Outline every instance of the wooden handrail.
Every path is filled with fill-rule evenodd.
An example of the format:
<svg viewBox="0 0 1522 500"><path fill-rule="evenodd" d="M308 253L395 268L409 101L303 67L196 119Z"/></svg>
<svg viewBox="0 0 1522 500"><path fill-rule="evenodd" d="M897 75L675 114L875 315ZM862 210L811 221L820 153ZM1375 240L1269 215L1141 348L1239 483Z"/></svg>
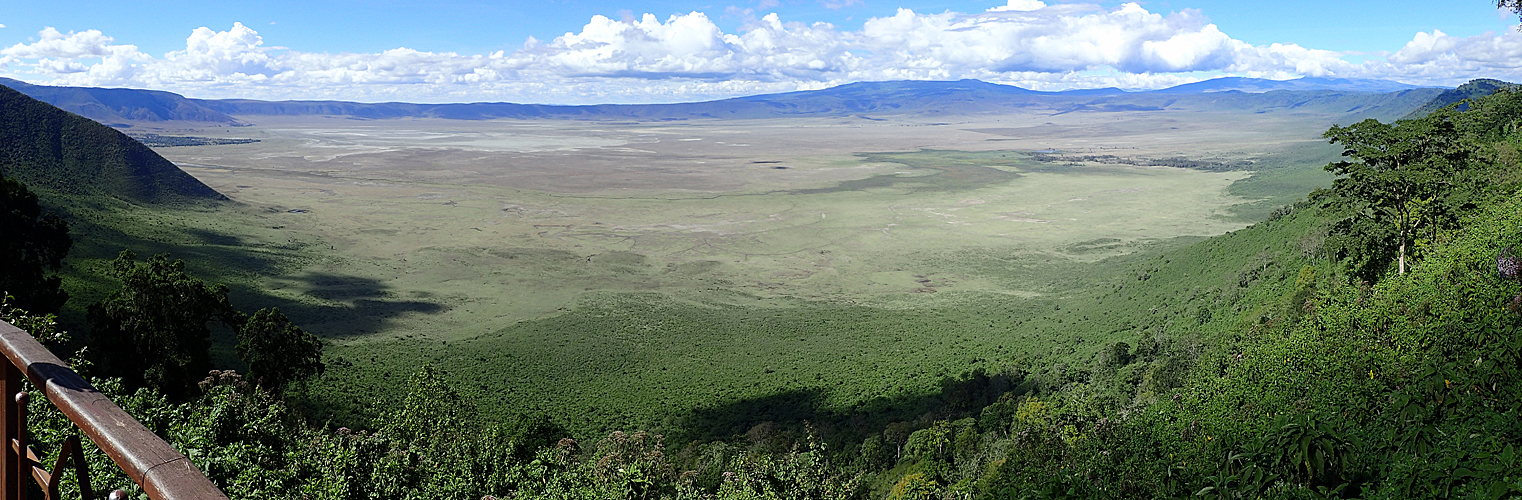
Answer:
<svg viewBox="0 0 1522 500"><path fill-rule="evenodd" d="M26 332L0 320L0 352L10 361L0 366L0 389L6 410L0 413L0 430L5 433L6 443L21 437L21 419L25 417L12 395L22 391L21 378L22 373L72 422L154 500L226 500L226 496L184 456L124 411L83 379ZM6 500L22 498L25 492L23 479L31 475L24 449L19 453L9 445L0 456L0 484Z"/></svg>

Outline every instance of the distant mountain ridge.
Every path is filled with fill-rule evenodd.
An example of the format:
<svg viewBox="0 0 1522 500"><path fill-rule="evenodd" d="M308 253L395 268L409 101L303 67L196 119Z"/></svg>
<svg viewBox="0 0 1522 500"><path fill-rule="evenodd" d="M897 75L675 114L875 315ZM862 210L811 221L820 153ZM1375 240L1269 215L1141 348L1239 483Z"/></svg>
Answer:
<svg viewBox="0 0 1522 500"><path fill-rule="evenodd" d="M996 113L1017 109L1043 109L1055 114L1078 111L1144 111L1183 107L1212 110L1225 106L1256 112L1316 109L1326 112L1385 118L1402 116L1428 101L1441 90L1382 80L1304 78L1284 81L1227 77L1154 91L1129 92L1114 88L1045 92L975 80L858 82L825 89L750 96L702 102L661 104L550 105L506 103L421 104L396 102L364 103L338 101L267 101L243 99L192 99L166 92L120 89L102 89L37 86L0 78L0 82L65 108L110 124L112 119L181 120L236 125L256 116L340 116L364 119L418 117L467 120L498 119L675 120L711 118L752 119L811 116L919 115L928 117Z"/></svg>
<svg viewBox="0 0 1522 500"><path fill-rule="evenodd" d="M1443 92L1423 106L1411 112L1406 118L1411 118L1424 116L1452 104L1459 103L1467 99L1472 99L1487 96L1503 88L1515 88L1522 85L1491 79L1476 79L1466 83L1454 89Z"/></svg>
<svg viewBox="0 0 1522 500"><path fill-rule="evenodd" d="M104 123L180 121L217 123L227 125L242 125L240 121L226 114L206 108L192 100L170 92L134 89L50 86L34 85L7 78L0 78L0 86L9 87L29 96L76 114Z"/></svg>
<svg viewBox="0 0 1522 500"><path fill-rule="evenodd" d="M110 127L30 97L8 87L0 86L0 175L17 179L35 191L81 196L108 196L140 203L169 203L197 199L226 199L223 195L202 183L139 142Z"/></svg>

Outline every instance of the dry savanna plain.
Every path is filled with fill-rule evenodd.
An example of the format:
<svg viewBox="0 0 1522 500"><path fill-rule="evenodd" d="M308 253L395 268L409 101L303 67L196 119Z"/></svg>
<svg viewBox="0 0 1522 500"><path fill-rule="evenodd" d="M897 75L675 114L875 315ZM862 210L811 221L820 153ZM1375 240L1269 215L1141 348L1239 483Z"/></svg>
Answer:
<svg viewBox="0 0 1522 500"><path fill-rule="evenodd" d="M233 200L234 215L186 222L288 263L271 272L250 273L244 286L289 310L300 325L328 339L329 371L307 389L310 405L339 422L360 422L404 389L406 377L424 363L436 365L485 411L500 415L545 410L582 435L635 426L671 432L754 422L728 413L772 411L769 406L804 405L837 413L900 401L937 390L938 381L975 367L993 370L1013 359L1042 356L1072 339L1044 341L1021 325L1076 283L1041 269L1076 269L1158 245L1237 230L1262 215L1266 197L1281 205L1330 180L1319 169L1335 152L1318 137L1334 117L1312 113L1249 114L1225 111L1032 112L1024 114L643 121L383 119L251 116L247 127L161 130L186 135L259 140L254 143L156 148L158 152ZM1159 166L1183 158L1197 168Z"/></svg>

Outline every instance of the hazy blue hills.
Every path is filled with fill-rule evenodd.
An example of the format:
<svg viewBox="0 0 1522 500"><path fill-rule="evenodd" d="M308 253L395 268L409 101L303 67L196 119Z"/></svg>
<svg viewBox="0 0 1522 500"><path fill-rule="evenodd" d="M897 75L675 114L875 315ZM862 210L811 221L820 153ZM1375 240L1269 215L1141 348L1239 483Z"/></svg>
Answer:
<svg viewBox="0 0 1522 500"><path fill-rule="evenodd" d="M231 116L205 107L180 95L168 92L132 89L48 86L34 85L12 79L0 78L0 86L9 87L29 96L71 112L103 123L116 125L138 122L185 121L240 125L239 121Z"/></svg>
<svg viewBox="0 0 1522 500"><path fill-rule="evenodd" d="M909 81L853 83L826 89L762 95L692 103L619 105L615 104L570 106L503 103L433 104L392 103L363 103L322 101L194 100L205 107L230 115L253 116L329 115L371 119L410 117L425 117L453 119L537 118L586 119L647 119L734 118L749 119L794 116L837 116L867 113L888 113L897 114L957 109L960 105L1025 96L1044 94L1017 87L972 80L953 82L931 82Z"/></svg>
<svg viewBox="0 0 1522 500"><path fill-rule="evenodd" d="M1244 86L1271 87L1266 83L1235 83L1156 92L1126 92L1115 88L1044 92L976 80L860 82L825 89L750 96L694 103L565 106L500 103L443 104L373 103L326 101L194 100L207 108L234 116L325 115L372 119L408 117L459 119L483 119L506 118L671 120L710 118L749 119L821 116L855 116L863 118L886 115L954 116L1037 110L1054 114L1081 111L1148 111L1180 107L1198 109L1232 109L1256 112L1311 110L1332 113L1369 114L1382 119L1401 116L1429 101L1442 89L1423 89L1392 82L1374 83L1324 79L1319 82L1284 83L1289 92L1227 92ZM1401 87L1393 91L1352 90Z"/></svg>
<svg viewBox="0 0 1522 500"><path fill-rule="evenodd" d="M199 181L139 142L110 127L30 97L10 88L0 86L0 175L17 179L35 190L81 196L107 196L140 203L174 202L189 199L226 199L221 194Z"/></svg>
<svg viewBox="0 0 1522 500"><path fill-rule="evenodd" d="M421 104L415 103L365 103L334 101L267 101L243 99L210 100L185 98L168 92L35 86L0 78L1 83L63 108L104 122L172 120L203 121L231 125L260 116L339 116L363 119L418 117L469 120L493 119L678 120L710 118L757 119L792 117L852 117L872 119L882 115L950 116L1006 113L1019 110L1043 113L1143 111L1173 109L1234 111L1256 113L1309 111L1358 119L1370 117L1388 120L1404 116L1441 93L1443 89L1423 88L1391 81L1307 78L1284 81L1238 78L1220 78L1157 91L1129 92L1114 88L1045 92L975 80L860 82L825 89L750 96L702 102L662 104L549 105L504 103Z"/></svg>

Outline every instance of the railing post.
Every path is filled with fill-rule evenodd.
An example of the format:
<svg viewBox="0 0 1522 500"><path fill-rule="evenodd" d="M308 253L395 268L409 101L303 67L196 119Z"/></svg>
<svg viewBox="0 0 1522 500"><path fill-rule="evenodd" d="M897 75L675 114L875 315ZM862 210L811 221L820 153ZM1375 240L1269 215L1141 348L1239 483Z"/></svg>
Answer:
<svg viewBox="0 0 1522 500"><path fill-rule="evenodd" d="M153 500L227 500L226 496L184 456L98 391L27 333L0 320L0 359L0 391L13 395L23 392L23 375L70 421ZM4 450L0 451L0 486L6 489L0 500L20 500L25 493L25 483L33 481L45 485L58 478L66 454L61 452L52 472L46 470L24 448L11 443L21 444L22 417L14 397L0 397L0 425L5 432ZM75 454L77 470L84 470L82 454Z"/></svg>
<svg viewBox="0 0 1522 500"><path fill-rule="evenodd" d="M22 391L22 375L19 369L10 362L0 363L0 394L8 395L0 398L3 402L4 411L0 413L0 424L4 431L3 450L0 454L0 473L3 477L3 500L23 500L25 493L25 484L22 479L27 477L24 458L11 446L12 442L22 437L21 408L12 395Z"/></svg>

